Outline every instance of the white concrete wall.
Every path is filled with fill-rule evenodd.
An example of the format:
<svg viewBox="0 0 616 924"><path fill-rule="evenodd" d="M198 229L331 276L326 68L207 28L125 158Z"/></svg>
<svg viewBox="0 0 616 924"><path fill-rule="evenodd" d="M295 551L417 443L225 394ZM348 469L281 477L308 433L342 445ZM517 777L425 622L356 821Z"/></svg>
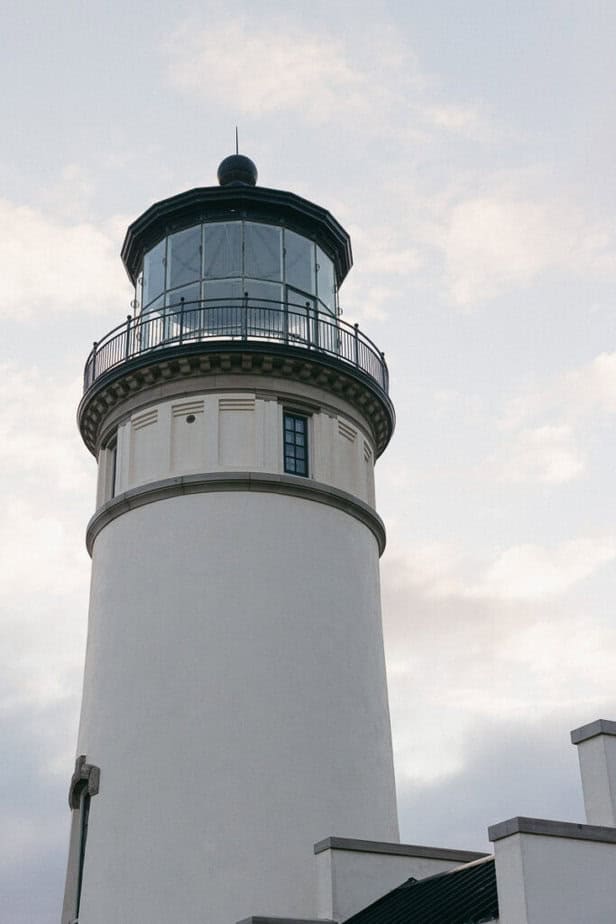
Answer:
<svg viewBox="0 0 616 924"><path fill-rule="evenodd" d="M101 770L100 792L92 799L80 923L230 924L254 914L309 918L319 913L313 878L313 844L327 834L396 842L398 836L381 625L377 545L369 528L339 509L293 497L240 491L181 496L149 504L121 515L102 530L94 545L88 645L78 751ZM154 423L126 422L118 437L123 482L170 474L159 459L173 458L175 465L220 459L220 432L229 434L229 444L255 433L253 466L271 450L267 426L278 428L279 405L265 400L253 424L240 423L226 431L212 407L219 399L208 395L187 437L171 404L157 408Z"/></svg>
<svg viewBox="0 0 616 924"><path fill-rule="evenodd" d="M282 416L285 405L274 398L247 392L226 392L205 393L157 403L135 412L118 425L115 494L154 481L177 476L204 472L252 470L278 474L283 472ZM346 491L374 507L374 445L367 433L342 413L336 414L311 407L306 411L309 422L309 478ZM103 448L99 455L99 479L97 501L98 507L112 496L110 452ZM187 423L187 417L194 417L194 423ZM298 410L296 401L291 407Z"/></svg>
<svg viewBox="0 0 616 924"><path fill-rule="evenodd" d="M399 855L375 852L328 849L316 854L317 912L319 918L335 920L341 922L358 912L411 877L420 879L461 866L461 861L446 860L421 856Z"/></svg>
<svg viewBox="0 0 616 924"><path fill-rule="evenodd" d="M500 924L612 924L616 918L616 844L530 834L516 834L495 842L495 855L500 917Z"/></svg>

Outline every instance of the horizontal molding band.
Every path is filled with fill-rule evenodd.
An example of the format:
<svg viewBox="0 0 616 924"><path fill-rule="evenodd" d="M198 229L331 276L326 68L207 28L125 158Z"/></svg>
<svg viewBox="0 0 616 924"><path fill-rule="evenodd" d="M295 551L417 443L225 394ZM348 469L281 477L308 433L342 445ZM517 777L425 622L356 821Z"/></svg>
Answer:
<svg viewBox="0 0 616 924"><path fill-rule="evenodd" d="M480 852L464 850L404 844L337 837L328 837L316 843L313 849L315 855L331 849L382 854L398 856L425 858L464 863L472 862L490 855Z"/></svg>
<svg viewBox="0 0 616 924"><path fill-rule="evenodd" d="M129 490L105 503L91 518L86 531L86 545L90 556L97 536L105 526L126 512L162 500L184 495L215 492L244 491L280 494L304 499L334 507L347 513L367 526L376 538L380 556L386 547L386 534L383 522L376 512L367 504L346 492L326 484L290 475L250 472L217 472L204 474L195 474L155 481Z"/></svg>
<svg viewBox="0 0 616 924"><path fill-rule="evenodd" d="M95 456L108 413L139 393L144 393L175 380L185 383L188 389L191 378L225 375L257 375L275 382L293 381L305 385L313 385L352 404L366 421L373 432L377 458L384 451L394 430L395 412L390 398L376 380L349 363L327 354L282 344L252 341L214 341L206 343L188 343L147 351L112 367L100 376L82 397L77 413L79 428L86 445Z"/></svg>
<svg viewBox="0 0 616 924"><path fill-rule="evenodd" d="M616 828L526 817L515 817L488 827L488 835L491 843L516 834L537 835L616 844Z"/></svg>

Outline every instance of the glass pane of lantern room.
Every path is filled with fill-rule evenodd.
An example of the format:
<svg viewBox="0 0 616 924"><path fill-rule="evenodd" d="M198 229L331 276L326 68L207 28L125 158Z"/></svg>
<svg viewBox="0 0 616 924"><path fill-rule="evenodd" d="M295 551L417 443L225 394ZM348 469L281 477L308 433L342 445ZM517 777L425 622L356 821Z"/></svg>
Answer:
<svg viewBox="0 0 616 924"><path fill-rule="evenodd" d="M260 337L273 337L277 339L284 326L284 311L281 303L282 293L280 284L247 279L243 282L248 296L248 311L247 315L248 327L248 333Z"/></svg>
<svg viewBox="0 0 616 924"><path fill-rule="evenodd" d="M285 230L285 257L286 283L304 292L312 294L315 290L315 268L314 243L294 232Z"/></svg>
<svg viewBox="0 0 616 924"><path fill-rule="evenodd" d="M244 275L262 279L281 280L282 272L281 229L268 225L245 222L244 251Z"/></svg>
<svg viewBox="0 0 616 924"><path fill-rule="evenodd" d="M323 304L332 314L335 313L335 279L333 263L318 246L317 248L317 279L318 295L319 299Z"/></svg>
<svg viewBox="0 0 616 924"><path fill-rule="evenodd" d="M227 336L239 334L241 330L241 323L243 306L242 285L240 279L222 281L206 282L204 288L204 297L203 328L209 336Z"/></svg>
<svg viewBox="0 0 616 924"><path fill-rule="evenodd" d="M165 325L163 316L164 312L164 297L162 295L148 306L144 307L139 320L138 326L135 327L135 336L141 350L149 349L161 343L165 338Z"/></svg>
<svg viewBox="0 0 616 924"><path fill-rule="evenodd" d="M172 289L198 280L201 275L201 225L186 229L169 236L168 241L167 266L167 289Z"/></svg>
<svg viewBox="0 0 616 924"><path fill-rule="evenodd" d="M143 282L143 305L145 309L154 299L161 295L164 289L165 267L165 254L166 238L144 255Z"/></svg>
<svg viewBox="0 0 616 924"><path fill-rule="evenodd" d="M226 222L208 223L204 225L204 274L206 278L219 278L240 276L242 271L242 226L240 221Z"/></svg>
<svg viewBox="0 0 616 924"><path fill-rule="evenodd" d="M169 292L166 297L168 330L172 332L179 331L181 327L184 332L198 330L201 324L200 284L198 282Z"/></svg>

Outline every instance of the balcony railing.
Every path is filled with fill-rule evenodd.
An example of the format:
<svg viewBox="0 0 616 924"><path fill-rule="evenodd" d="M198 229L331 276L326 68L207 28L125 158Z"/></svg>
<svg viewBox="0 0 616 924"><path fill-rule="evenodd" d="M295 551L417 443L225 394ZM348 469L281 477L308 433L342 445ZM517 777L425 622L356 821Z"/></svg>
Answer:
<svg viewBox="0 0 616 924"><path fill-rule="evenodd" d="M107 372L127 362L157 351L213 341L252 342L267 342L305 350L330 357L349 365L372 379L384 392L388 393L388 371L384 356L370 339L360 331L358 325L350 325L330 315L316 310L312 304L287 304L245 296L238 299L222 299L187 302L142 314L136 318L130 317L95 344L85 364L84 387L85 393Z"/></svg>

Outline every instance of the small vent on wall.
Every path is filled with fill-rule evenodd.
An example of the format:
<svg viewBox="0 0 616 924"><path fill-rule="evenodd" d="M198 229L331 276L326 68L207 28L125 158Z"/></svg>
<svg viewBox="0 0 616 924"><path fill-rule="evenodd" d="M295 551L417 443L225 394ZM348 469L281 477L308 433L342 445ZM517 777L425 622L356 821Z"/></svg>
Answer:
<svg viewBox="0 0 616 924"><path fill-rule="evenodd" d="M351 442L355 442L356 437L357 433L354 429L342 421L338 420L338 428L339 434Z"/></svg>
<svg viewBox="0 0 616 924"><path fill-rule="evenodd" d="M141 415L134 417L131 422L131 426L133 430L138 430L148 426L157 422L158 418L158 409L155 409L141 414Z"/></svg>
<svg viewBox="0 0 616 924"><path fill-rule="evenodd" d="M254 411L256 403L255 398L251 397L231 397L227 398L219 398L219 411Z"/></svg>
<svg viewBox="0 0 616 924"><path fill-rule="evenodd" d="M372 461L372 451L368 443L364 440L363 448L365 461L368 463Z"/></svg>
<svg viewBox="0 0 616 924"><path fill-rule="evenodd" d="M199 400L197 401L189 401L178 404L172 405L172 413L173 417L178 417L193 414L202 414L204 411L204 400Z"/></svg>

